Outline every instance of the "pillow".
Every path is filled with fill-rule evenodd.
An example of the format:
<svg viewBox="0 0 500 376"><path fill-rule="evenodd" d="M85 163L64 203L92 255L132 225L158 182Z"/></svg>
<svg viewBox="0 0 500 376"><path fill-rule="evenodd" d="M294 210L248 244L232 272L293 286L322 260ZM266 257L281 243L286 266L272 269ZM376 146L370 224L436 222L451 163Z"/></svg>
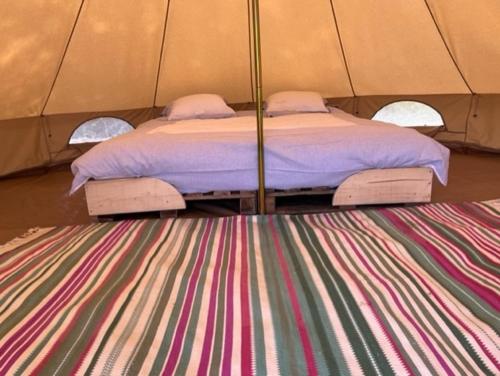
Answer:
<svg viewBox="0 0 500 376"><path fill-rule="evenodd" d="M235 116L235 111L226 104L223 98L215 94L198 94L181 97L177 99L165 107L162 113L163 116L167 116L168 120L208 119L225 118Z"/></svg>
<svg viewBox="0 0 500 376"><path fill-rule="evenodd" d="M319 93L306 91L282 91L274 94L267 98L265 106L265 111L268 116L277 116L296 113L305 113L316 112L325 113L329 112L326 107L323 99Z"/></svg>

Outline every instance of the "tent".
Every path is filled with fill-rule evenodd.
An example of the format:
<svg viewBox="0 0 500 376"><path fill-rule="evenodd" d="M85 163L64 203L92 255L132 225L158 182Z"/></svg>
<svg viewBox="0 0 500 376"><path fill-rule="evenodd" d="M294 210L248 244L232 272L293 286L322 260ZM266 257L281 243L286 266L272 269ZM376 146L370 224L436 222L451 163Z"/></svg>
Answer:
<svg viewBox="0 0 500 376"><path fill-rule="evenodd" d="M241 0L149 0L145 1L119 0L60 0L42 1L18 0L0 2L0 47L0 176L31 168L56 164L76 158L82 151L67 145L71 134L84 121L100 116L116 116L136 125L157 115L160 108L177 96L200 92L220 93L231 103L255 102L250 2ZM445 127L435 136L440 140L496 150L500 150L500 37L500 3L496 0L458 1L440 0L373 1L359 0L262 0L260 4L264 95L283 89L305 89L318 91L345 110L362 117L370 117L385 104L404 99L421 101L437 109L444 117Z"/></svg>
<svg viewBox="0 0 500 376"><path fill-rule="evenodd" d="M430 168L373 168L350 176L338 187L314 185L287 190L263 188L262 97L281 90L317 91L333 105L360 117L371 118L388 104L408 100L425 103L441 113L445 125L432 128L431 135L442 142L500 152L500 0L259 0L232 0L0 0L0 177L34 168L62 164L44 174L24 173L0 179L0 374L247 375L301 375L500 374L500 335L498 328L500 305L499 253L500 245L500 153L453 153L449 187L433 187ZM256 109L259 152L259 213L290 196L292 208L306 206L304 214L255 215L255 191L221 191L180 195L180 189L154 178L92 180L74 195L67 195L72 175L66 164L91 146L70 144L74 131L89 120L110 115L136 126L159 115L162 107L178 96L202 92L220 94L237 109ZM404 160L411 148L426 158L425 145L411 142L411 134L443 150L443 171L448 169L448 150L416 131L381 125L372 127L331 126L329 131L340 136L336 145L329 141L325 126L311 131L324 149L353 151L375 161L373 150L385 152ZM359 209L344 201L342 210L333 209L337 197L352 198L355 192L372 196L405 196L395 204ZM186 158L186 145L198 147L198 162L211 152L236 165L230 154L204 150L183 132L184 140L157 149L161 156ZM126 213L99 224L86 213L93 188L96 203L114 203L121 211L88 211L92 216ZM406 135L389 144L387 133L365 148L359 144L372 131L387 128ZM221 205L207 216L207 203L237 198L238 216ZM254 153L253 117L245 117L245 147ZM195 213L170 211L202 196L205 200ZM288 135L307 142L305 135L285 127L274 140L283 141ZM284 143L284 148L298 150L299 162L320 148L306 150ZM125 148L137 160L137 131ZM267 150L273 151L272 121L268 119ZM327 197L326 210L317 210L315 198ZM323 157L318 151L321 160L342 166L335 157ZM429 201L433 192L433 202L409 207L398 204ZM335 118L334 114L310 114L304 116ZM137 203L142 214L126 206ZM224 138L214 131L215 144ZM292 169L282 169L286 181ZM215 182L213 171L203 175ZM162 139L153 132L147 139ZM167 207L145 205L160 202ZM247 161L252 166L255 152Z"/></svg>

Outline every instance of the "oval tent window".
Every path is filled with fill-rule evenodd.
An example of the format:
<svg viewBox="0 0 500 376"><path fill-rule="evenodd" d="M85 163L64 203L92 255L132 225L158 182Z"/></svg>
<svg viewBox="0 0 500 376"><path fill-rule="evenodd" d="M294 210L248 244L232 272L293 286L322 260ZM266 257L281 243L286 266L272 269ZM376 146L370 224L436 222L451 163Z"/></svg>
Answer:
<svg viewBox="0 0 500 376"><path fill-rule="evenodd" d="M443 126L444 122L440 113L430 106L419 102L411 101L401 101L392 103L381 108L372 119L374 120L392 123L404 127L430 127Z"/></svg>
<svg viewBox="0 0 500 376"><path fill-rule="evenodd" d="M110 117L102 117L86 121L79 126L73 133L68 143L70 144L94 143L104 141L128 132L134 129L129 123L121 119Z"/></svg>

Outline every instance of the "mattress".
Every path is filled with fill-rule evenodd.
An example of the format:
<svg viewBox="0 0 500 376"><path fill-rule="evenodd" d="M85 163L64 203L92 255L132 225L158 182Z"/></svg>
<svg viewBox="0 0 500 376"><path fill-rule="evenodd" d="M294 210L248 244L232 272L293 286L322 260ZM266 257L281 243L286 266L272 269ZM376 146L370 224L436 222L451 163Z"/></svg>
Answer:
<svg viewBox="0 0 500 376"><path fill-rule="evenodd" d="M255 117L245 114L233 118L173 121L162 118L154 119L143 124L134 131L97 145L72 163L72 170L75 176L72 187L72 193L90 179L103 179L141 177L155 177L171 184L182 193L206 192L221 190L254 190L258 188L256 121ZM296 114L264 119L265 139L265 170L266 188L287 189L304 187L337 186L350 176L362 170L384 168L430 167L443 185L447 182L449 150L434 140L412 129L403 128L390 124L358 118L336 109L330 113Z"/></svg>

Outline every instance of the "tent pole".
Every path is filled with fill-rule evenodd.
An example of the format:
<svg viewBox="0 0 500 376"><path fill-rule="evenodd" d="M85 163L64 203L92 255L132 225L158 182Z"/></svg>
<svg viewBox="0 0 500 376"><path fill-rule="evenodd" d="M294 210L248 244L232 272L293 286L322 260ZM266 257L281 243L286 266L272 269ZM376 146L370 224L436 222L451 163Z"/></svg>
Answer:
<svg viewBox="0 0 500 376"><path fill-rule="evenodd" d="M254 46L254 67L255 71L256 93L257 117L258 154L258 176L259 180L258 199L258 204L259 214L265 214L265 179L264 156L264 144L263 121L263 109L262 86L261 50L260 29L259 0L252 0L252 23Z"/></svg>

